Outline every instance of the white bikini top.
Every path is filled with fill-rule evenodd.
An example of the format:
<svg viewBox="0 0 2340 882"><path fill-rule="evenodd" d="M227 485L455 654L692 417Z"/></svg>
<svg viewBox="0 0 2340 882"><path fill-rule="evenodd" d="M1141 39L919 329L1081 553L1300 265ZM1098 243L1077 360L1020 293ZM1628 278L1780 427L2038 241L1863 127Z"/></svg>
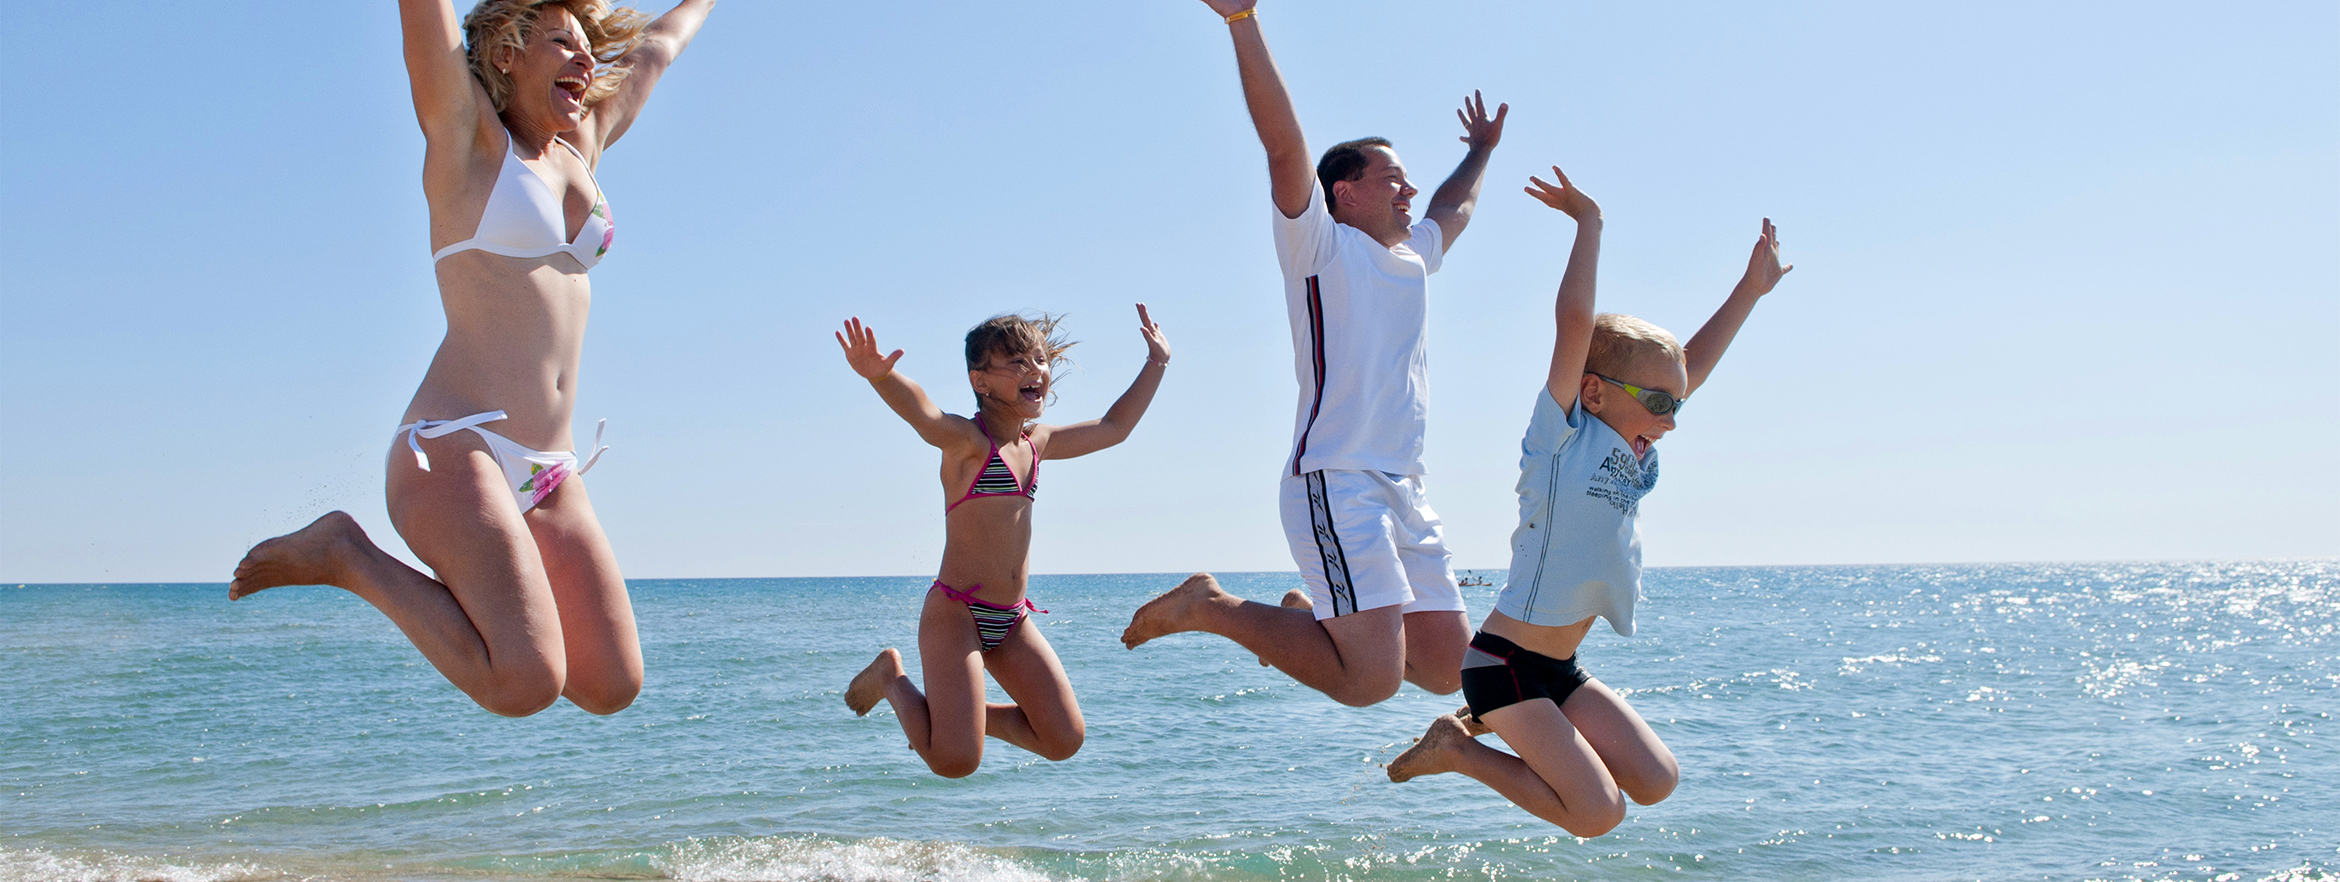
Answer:
<svg viewBox="0 0 2340 882"><path fill-rule="evenodd" d="M607 251L614 237L614 226L604 197L587 164L588 178L594 183L595 201L574 242L565 238L566 218L562 198L513 152L508 150L473 237L446 247L433 254L434 262L461 251L480 250L507 257L534 258L567 252L589 271ZM582 153L566 141L554 139L584 161Z"/></svg>

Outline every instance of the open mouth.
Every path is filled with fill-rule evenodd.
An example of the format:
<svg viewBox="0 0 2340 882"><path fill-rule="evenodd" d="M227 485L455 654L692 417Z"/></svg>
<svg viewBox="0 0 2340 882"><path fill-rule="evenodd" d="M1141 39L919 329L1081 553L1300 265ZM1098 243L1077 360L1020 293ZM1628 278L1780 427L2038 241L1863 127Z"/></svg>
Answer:
<svg viewBox="0 0 2340 882"><path fill-rule="evenodd" d="M1044 390L1042 385L1037 383L1019 386L1019 393L1024 401L1032 403L1040 403L1044 396Z"/></svg>
<svg viewBox="0 0 2340 882"><path fill-rule="evenodd" d="M571 100L581 105L584 97L589 87L589 82L583 79L574 77L564 77L556 80L554 84L557 89Z"/></svg>
<svg viewBox="0 0 2340 882"><path fill-rule="evenodd" d="M1637 458L1645 457L1654 444L1654 440L1646 436L1636 436L1631 442L1633 450Z"/></svg>

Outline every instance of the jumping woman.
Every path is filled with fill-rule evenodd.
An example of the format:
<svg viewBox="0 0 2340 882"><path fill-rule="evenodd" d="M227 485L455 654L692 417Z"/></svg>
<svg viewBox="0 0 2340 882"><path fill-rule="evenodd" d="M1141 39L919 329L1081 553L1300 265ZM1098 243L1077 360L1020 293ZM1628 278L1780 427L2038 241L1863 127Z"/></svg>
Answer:
<svg viewBox="0 0 2340 882"><path fill-rule="evenodd" d="M421 573L378 548L347 513L332 511L303 529L256 545L236 569L230 600L280 585L327 584L350 590L385 613L444 676L488 711L507 716L533 715L563 697L592 714L613 714L632 703L643 683L643 663L626 587L581 478L605 447L578 454L570 431L590 295L589 273L615 241L609 202L592 175L605 150L628 131L660 78L700 28L714 2L686 0L658 19L599 0L484 0L459 24L450 0L399 0L415 112L426 139L423 175L435 267L448 333L392 437L386 484L391 524L432 574Z"/></svg>

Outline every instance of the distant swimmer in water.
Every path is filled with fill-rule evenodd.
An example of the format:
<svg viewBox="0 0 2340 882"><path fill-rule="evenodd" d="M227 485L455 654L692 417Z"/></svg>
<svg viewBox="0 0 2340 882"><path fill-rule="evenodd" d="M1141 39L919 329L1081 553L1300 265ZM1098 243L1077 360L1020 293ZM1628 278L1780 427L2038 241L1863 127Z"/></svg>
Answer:
<svg viewBox="0 0 2340 882"><path fill-rule="evenodd" d="M1314 161L1282 79L1264 41L1254 0L1203 0L1228 26L1248 111L1268 160L1274 245L1282 273L1299 389L1294 438L1279 486L1281 522L1304 585L1273 606L1234 596L1207 574L1197 574L1137 609L1121 640L1131 649L1167 635L1200 630L1230 639L1289 676L1345 705L1368 706L1389 698L1407 681L1440 695L1457 691L1469 627L1439 518L1427 503L1423 456L1427 406L1427 283L1472 217L1486 164L1502 135L1507 106L1489 109L1474 92L1456 112L1467 152L1418 217L1409 213L1417 191L1388 139L1366 138L1335 144ZM1382 46L1349 53L1351 87L1386 91L1392 75Z"/></svg>
<svg viewBox="0 0 2340 882"><path fill-rule="evenodd" d="M966 335L965 360L977 408L972 418L944 413L917 384L893 369L903 352L881 355L872 329L853 318L837 336L849 364L921 438L942 451L940 478L946 506L946 544L937 577L924 597L918 637L926 694L907 676L898 650L886 648L848 685L844 700L857 715L864 715L882 699L891 703L912 747L936 774L956 779L975 773L982 759L986 734L1054 761L1072 757L1085 741L1085 725L1072 687L1052 647L1027 617L1040 612L1027 595L1028 557L1040 462L1083 456L1122 443L1145 414L1171 358L1170 344L1139 303L1140 330L1149 353L1134 382L1100 419L1068 425L1037 424L1052 393L1052 377L1069 345L1056 335L1056 319L1002 315L983 322ZM983 677L987 670L1014 703L986 704Z"/></svg>
<svg viewBox="0 0 2340 882"><path fill-rule="evenodd" d="M1678 410L1709 376L1760 297L1770 292L1791 267L1779 264L1777 231L1766 218L1743 277L1726 300L1686 346L1655 325L1626 315L1595 314L1595 282L1602 221L1599 207L1554 167L1555 184L1530 177L1529 195L1572 218L1578 228L1556 300L1556 337L1546 384L1538 390L1521 458L1520 512L1509 578L1467 653L1461 672L1467 707L1436 719L1422 738L1386 769L1392 781L1454 771L1477 779L1527 811L1580 837L1601 836L1623 821L1626 797L1646 806L1668 797L1680 778L1676 759L1629 703L1579 665L1578 647L1598 618L1607 618L1618 635L1631 636L1640 577L1639 502L1659 477L1655 443L1674 428ZM1519 755L1482 745L1475 737L1492 730Z"/></svg>
<svg viewBox="0 0 2340 882"><path fill-rule="evenodd" d="M685 0L658 19L599 0L484 0L459 25L450 0L400 0L404 50L416 114L426 140L423 181L447 333L392 439L386 484L391 524L433 575L420 573L377 547L349 515L337 511L252 549L235 570L231 600L280 585L326 584L346 588L384 612L446 678L486 709L509 717L533 714L563 697L591 713L611 714L630 706L643 683L643 663L627 590L581 479L605 447L576 451L571 429L581 348L591 295L587 274L613 245L615 223L592 169L639 116L654 86L703 24L713 0Z"/></svg>

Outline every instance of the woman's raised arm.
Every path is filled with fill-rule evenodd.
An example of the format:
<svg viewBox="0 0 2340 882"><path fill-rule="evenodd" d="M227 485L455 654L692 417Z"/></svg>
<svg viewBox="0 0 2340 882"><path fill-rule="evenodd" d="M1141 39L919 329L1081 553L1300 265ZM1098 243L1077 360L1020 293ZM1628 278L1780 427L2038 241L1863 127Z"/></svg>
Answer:
<svg viewBox="0 0 2340 882"><path fill-rule="evenodd" d="M399 0L404 54L418 122L430 144L469 147L489 106L485 93L470 73L460 22L450 0Z"/></svg>
<svg viewBox="0 0 2340 882"><path fill-rule="evenodd" d="M595 105L592 112L591 126L599 148L604 150L624 134L641 112L650 94L666 68L683 52L703 24L716 0L684 0L645 29L641 41L615 64L628 72L615 93Z"/></svg>

